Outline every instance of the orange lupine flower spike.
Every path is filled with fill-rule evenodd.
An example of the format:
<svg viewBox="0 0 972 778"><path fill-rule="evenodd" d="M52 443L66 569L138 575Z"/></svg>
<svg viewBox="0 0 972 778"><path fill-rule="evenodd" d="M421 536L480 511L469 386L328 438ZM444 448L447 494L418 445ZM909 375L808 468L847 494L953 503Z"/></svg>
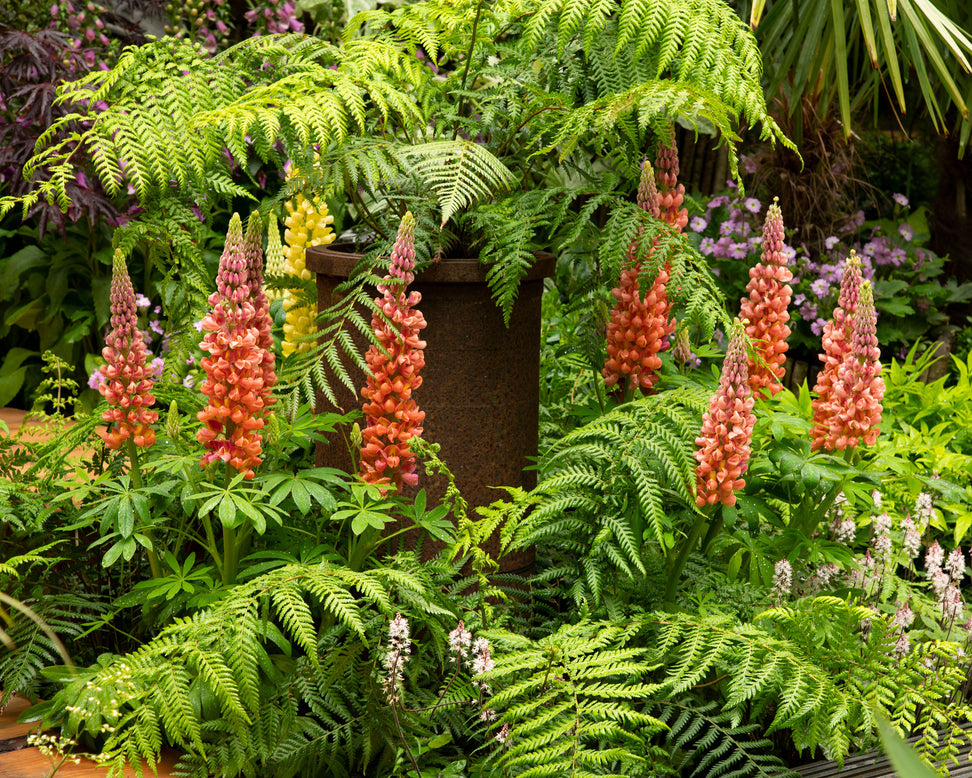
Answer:
<svg viewBox="0 0 972 778"><path fill-rule="evenodd" d="M661 360L656 354L668 346L667 337L674 329L674 322L668 322L669 303L664 289L669 277L667 268L660 268L645 298L641 298L639 283L641 264L637 258L637 241L628 249L626 265L621 270L618 287L611 291L617 301L610 315L607 332L607 356L602 373L606 386L624 389L626 381L634 389L651 392L658 379ZM638 205L658 217L658 201L651 164L646 160L643 164L638 193Z"/></svg>
<svg viewBox="0 0 972 778"><path fill-rule="evenodd" d="M199 463L204 467L218 459L227 463L249 480L254 477L254 467L261 462L262 438L259 432L263 427L266 407L274 401L269 391L276 378L273 372L273 358L262 344L266 342L266 324L263 317L266 300L261 287L262 272L252 270L258 262L262 265L260 220L251 220L247 241L243 240L240 216L233 214L217 276L217 290L208 298L212 309L203 320L202 327L205 333L200 348L211 355L201 361L207 377L200 389L209 399L207 407L196 415L203 424L196 437L208 450Z"/></svg>
<svg viewBox="0 0 972 778"><path fill-rule="evenodd" d="M746 333L752 341L759 359L748 358L749 386L756 397L763 388L769 388L773 396L782 389L780 382L785 372L784 366L788 337L790 333L788 307L793 293L789 283L792 278L783 249L784 225L777 198L769 208L763 228L761 261L749 270L750 281L747 285L747 295L741 302L740 317L746 324Z"/></svg>
<svg viewBox="0 0 972 778"><path fill-rule="evenodd" d="M425 341L420 339L420 332L426 325L423 314L416 308L422 297L417 291L408 292L407 287L414 279L415 256L414 243L415 218L407 211L402 220L391 256L389 272L378 286L381 296L375 300L387 320L375 313L371 324L381 347L372 344L365 355L370 372L361 391L366 422L363 429L359 472L364 481L398 491L405 485L416 485L418 480L416 460L408 441L421 434L425 413L420 410L412 394L423 382L419 373L424 366Z"/></svg>
<svg viewBox="0 0 972 778"><path fill-rule="evenodd" d="M835 374L826 404L818 404L815 420L822 428L823 436L821 445L829 450L855 448L858 444L873 445L878 435L882 414L882 403L885 387L881 374L880 352L876 335L876 314L870 281L862 281L855 312L845 324L848 331L849 348Z"/></svg>
<svg viewBox="0 0 972 778"><path fill-rule="evenodd" d="M746 485L742 477L748 466L751 439L755 420L753 412L754 400L748 382L746 345L743 325L737 320L733 326L718 389L711 399L709 409L704 415L700 435L696 440L697 480L697 506L702 507L719 503L728 506L736 505L736 491Z"/></svg>
<svg viewBox="0 0 972 778"><path fill-rule="evenodd" d="M823 353L820 357L824 364L817 378L814 389L817 396L812 402L813 416L813 427L811 431L812 451L823 447L828 434L829 425L828 418L831 411L834 388L838 369L850 351L849 324L856 311L863 277L860 259L852 249L844 267L837 306L834 310L832 320L825 324L822 336Z"/></svg>
<svg viewBox="0 0 972 778"><path fill-rule="evenodd" d="M155 443L155 431L149 426L158 420L158 413L150 409L156 399L151 393L154 384L153 371L147 364L147 351L144 339L137 325L137 310L134 290L127 269L123 253L120 249L115 251L110 295L111 329L102 353L107 364L100 370L104 379L97 388L111 407L101 416L108 424L108 429L100 434L108 448L118 450L128 438L138 447L147 447Z"/></svg>

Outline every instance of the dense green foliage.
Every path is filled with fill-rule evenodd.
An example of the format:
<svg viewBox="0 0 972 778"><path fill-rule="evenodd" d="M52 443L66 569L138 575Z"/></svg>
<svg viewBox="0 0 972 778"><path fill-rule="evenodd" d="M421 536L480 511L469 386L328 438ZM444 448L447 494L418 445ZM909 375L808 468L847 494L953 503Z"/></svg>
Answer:
<svg viewBox="0 0 972 778"><path fill-rule="evenodd" d="M80 174L97 178L108 197L140 207L111 234L146 297L130 314L167 355L152 389L160 415L153 445L110 449L97 436L106 405L92 389L80 391L65 349L108 319L104 246L52 254L51 237L2 260L0 297L17 302L12 324L34 326L53 349L35 383L44 443L0 437L0 586L4 605L0 689L43 701L28 714L101 756L111 775L155 765L166 746L179 750L179 771L187 776L666 776L791 776L791 764L823 756L837 761L876 744L880 726L916 736L925 759L952 759L968 740L971 620L963 599L967 562L956 547L972 529L971 356L956 359L951 376L924 383L931 356L884 357L884 418L876 444L843 451L811 450L812 396L807 385L756 398L751 458L732 505L698 500L697 439L719 377L737 288L716 283L701 245L629 202L642 155L670 138L674 121L723 137L734 174L740 125L787 145L763 98L761 56L751 31L722 1L428 0L359 13L336 42L298 34L259 36L212 55L196 41L168 37L124 50L114 67L60 87L60 105L72 113L52 119L26 169L31 191L0 199L8 219L41 203L70 208ZM418 262L471 251L483 260L495 300L508 318L535 250L554 249L559 263L543 300L540 448L534 489L508 487L491 506L469 506L433 441L411 441L428 474L448 485L440 500L419 489L399 495L313 463L319 444L360 449L359 415L314 414L316 397L331 401L365 366L357 336L375 339L368 316L389 317L373 300L394 226L405 207L415 212ZM216 445L201 462L200 412L248 358L248 332L223 353L228 374L215 377L192 322L212 336L215 323L200 320L213 288L216 234L227 209L248 199L268 215L305 190L329 199L338 225L372 251L319 317L318 343L277 363L276 405L253 425L262 446L254 473L240 472ZM604 384L604 333L620 270L636 265L641 295L664 268L679 347L663 349L657 393L633 398ZM519 575L496 572L501 554L536 550L536 567ZM312 302L313 282L273 273L269 284ZM7 395L29 354L11 351L0 384ZM77 276L91 276L75 300L62 291ZM895 286L879 299L893 315ZM276 339L285 305L274 300Z"/></svg>

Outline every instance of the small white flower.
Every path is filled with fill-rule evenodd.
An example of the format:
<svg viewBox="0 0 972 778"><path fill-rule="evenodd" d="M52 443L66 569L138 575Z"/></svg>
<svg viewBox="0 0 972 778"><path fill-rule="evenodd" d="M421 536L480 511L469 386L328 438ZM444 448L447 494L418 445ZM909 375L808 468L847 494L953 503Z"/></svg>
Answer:
<svg viewBox="0 0 972 778"><path fill-rule="evenodd" d="M789 562L785 559L781 559L774 566L773 590L777 597L784 597L790 594L792 587L792 568Z"/></svg>
<svg viewBox="0 0 972 778"><path fill-rule="evenodd" d="M960 585L965 573L965 562L963 553L960 546L950 553L944 565L944 569L949 575L953 584Z"/></svg>
<svg viewBox="0 0 972 778"><path fill-rule="evenodd" d="M903 657L909 653L911 649L910 639L906 635L902 633L899 637L892 652L899 657Z"/></svg>
<svg viewBox="0 0 972 778"><path fill-rule="evenodd" d="M937 598L942 602L945 596L946 591L950 586L950 579L947 573L943 570L939 568L932 573L931 580L932 588Z"/></svg>
<svg viewBox="0 0 972 778"><path fill-rule="evenodd" d="M936 571L940 569L944 558L944 551L936 540L926 551L925 562L926 576L931 578Z"/></svg>
<svg viewBox="0 0 972 778"><path fill-rule="evenodd" d="M857 528L854 519L849 519L835 522L833 529L834 535L834 540L838 543L848 544L854 540Z"/></svg>
<svg viewBox="0 0 972 778"><path fill-rule="evenodd" d="M901 526L904 530L904 534L902 544L902 549L910 559L914 559L918 555L921 544L921 534L918 530L909 516L902 520Z"/></svg>
<svg viewBox="0 0 972 778"><path fill-rule="evenodd" d="M893 621L893 625L905 629L910 627L914 620L914 613L911 609L909 603L906 602L896 610Z"/></svg>
<svg viewBox="0 0 972 778"><path fill-rule="evenodd" d="M450 652L454 655L451 660L455 661L458 656L458 658L464 658L468 657L468 650L471 643L471 633L465 630L463 621L460 620L456 628L448 634L448 639L450 648Z"/></svg>
<svg viewBox="0 0 972 778"><path fill-rule="evenodd" d="M947 619L954 619L962 612L963 604L961 594L958 588L953 585L949 584L940 597L940 601L943 611L943 616Z"/></svg>

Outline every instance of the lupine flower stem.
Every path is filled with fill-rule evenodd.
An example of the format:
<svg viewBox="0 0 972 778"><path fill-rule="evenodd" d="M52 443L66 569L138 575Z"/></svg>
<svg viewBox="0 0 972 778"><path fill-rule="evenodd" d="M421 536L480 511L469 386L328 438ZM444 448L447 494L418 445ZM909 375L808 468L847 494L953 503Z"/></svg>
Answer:
<svg viewBox="0 0 972 778"><path fill-rule="evenodd" d="M616 302L610 314L606 335L606 359L601 372L606 386L611 387L624 403L630 400L638 390L653 395L662 363L657 354L669 347L668 337L674 330L674 322L668 319L670 306L666 291L669 275L668 264L659 269L646 295L642 298L639 279L642 268L637 252L637 239L629 247L624 265L622 266L617 287L611 290ZM642 168L637 200L639 207L658 218L660 197L651 164L645 159ZM666 171L665 181L670 180Z"/></svg>
<svg viewBox="0 0 972 778"><path fill-rule="evenodd" d="M133 485L137 489L143 489L143 483L141 475L140 462L137 451L137 447L131 437L126 440L126 447L130 462L130 473Z"/></svg>
<svg viewBox="0 0 972 778"><path fill-rule="evenodd" d="M220 554L215 535L210 515L207 513L202 518L203 526L207 541L207 548L214 562L221 579L225 581L223 560Z"/></svg>
<svg viewBox="0 0 972 778"><path fill-rule="evenodd" d="M748 383L747 356L743 323L738 320L733 326L718 389L711 399L708 411L704 414L700 434L696 439L697 507L719 503L729 506L735 505L735 492L745 486L742 477L748 468L750 445L755 418L753 414L754 399Z"/></svg>
<svg viewBox="0 0 972 778"><path fill-rule="evenodd" d="M689 555L705 532L713 518L711 512L699 512L672 565L668 570L665 597L665 603L672 603L679 585L682 571Z"/></svg>
<svg viewBox="0 0 972 778"><path fill-rule="evenodd" d="M133 438L129 437L126 441L126 447L130 462L130 473L133 485L136 490L143 489L143 480L141 474L140 460L138 454L138 449ZM154 538L151 529L146 527L142 530L152 544L152 548L145 550L153 579L158 579L162 577L162 570L157 551L155 549Z"/></svg>

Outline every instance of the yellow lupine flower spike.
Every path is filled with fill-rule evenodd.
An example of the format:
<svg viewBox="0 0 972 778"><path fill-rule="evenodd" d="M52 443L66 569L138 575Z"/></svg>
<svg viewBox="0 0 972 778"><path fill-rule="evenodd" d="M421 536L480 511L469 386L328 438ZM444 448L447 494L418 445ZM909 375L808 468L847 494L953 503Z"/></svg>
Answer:
<svg viewBox="0 0 972 778"><path fill-rule="evenodd" d="M329 214L326 203L317 198L309 199L302 194L284 204L288 213L284 221L285 226L284 273L309 281L312 276L305 263L305 252L308 247L331 244L336 237L331 226L334 217ZM295 293L288 290L283 295L286 318L282 348L284 356L307 351L312 341L299 339L314 332L315 312L312 305L298 306Z"/></svg>

